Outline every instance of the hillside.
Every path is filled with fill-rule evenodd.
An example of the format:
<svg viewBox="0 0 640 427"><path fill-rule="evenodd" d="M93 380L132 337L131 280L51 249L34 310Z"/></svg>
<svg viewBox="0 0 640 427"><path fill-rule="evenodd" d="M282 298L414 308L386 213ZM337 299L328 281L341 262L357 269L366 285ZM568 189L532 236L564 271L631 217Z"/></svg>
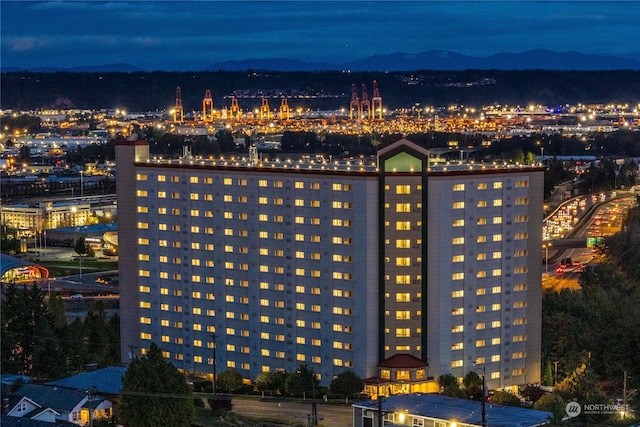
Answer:
<svg viewBox="0 0 640 427"><path fill-rule="evenodd" d="M1 109L27 110L47 108L110 109L121 108L131 111L150 111L167 109L174 105L176 87L180 85L185 112L200 110L205 91L211 89L216 109L230 105L229 96L238 96L240 107L246 110L258 108L262 95L271 98L271 108L278 108L281 96L289 97L291 108L329 109L348 108L353 83L359 92L364 82L371 99L373 79L377 81L386 109L409 108L417 106L460 104L477 107L492 104L524 105L534 103L551 106L582 103L627 103L634 105L640 101L640 71L553 71L541 70L513 71L486 70L448 71L418 71L410 73L358 72L262 72L254 70L232 72L224 71L196 72L103 72L83 73L61 72L52 73L6 72L1 75Z"/></svg>

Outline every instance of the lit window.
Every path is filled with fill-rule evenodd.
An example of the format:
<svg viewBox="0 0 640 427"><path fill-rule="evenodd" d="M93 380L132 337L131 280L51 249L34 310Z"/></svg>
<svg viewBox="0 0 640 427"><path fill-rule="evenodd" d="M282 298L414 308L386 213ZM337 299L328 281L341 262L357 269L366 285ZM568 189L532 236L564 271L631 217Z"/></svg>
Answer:
<svg viewBox="0 0 640 427"><path fill-rule="evenodd" d="M409 275L396 275L396 284L410 284L411 282L411 276Z"/></svg>
<svg viewBox="0 0 640 427"><path fill-rule="evenodd" d="M396 194L410 194L411 192L411 190L410 185L396 185Z"/></svg>
<svg viewBox="0 0 640 427"><path fill-rule="evenodd" d="M409 337L411 333L411 329L409 328L396 328L395 336L398 337Z"/></svg>
<svg viewBox="0 0 640 427"><path fill-rule="evenodd" d="M411 228L411 222L409 221L397 221L396 224L396 230L410 230Z"/></svg>
<svg viewBox="0 0 640 427"><path fill-rule="evenodd" d="M411 258L409 257L396 257L396 260L395 265L398 266L410 266L411 264Z"/></svg>
<svg viewBox="0 0 640 427"><path fill-rule="evenodd" d="M396 320L409 320L411 316L410 315L410 311L406 310L402 311L396 311Z"/></svg>
<svg viewBox="0 0 640 427"><path fill-rule="evenodd" d="M396 248L410 248L411 246L411 240L409 239L397 239L396 242Z"/></svg>
<svg viewBox="0 0 640 427"><path fill-rule="evenodd" d="M410 297L410 293L397 293L396 296L396 302L409 302L411 298Z"/></svg>
<svg viewBox="0 0 640 427"><path fill-rule="evenodd" d="M410 212L411 210L411 204L409 203L396 203L396 212L401 213Z"/></svg>

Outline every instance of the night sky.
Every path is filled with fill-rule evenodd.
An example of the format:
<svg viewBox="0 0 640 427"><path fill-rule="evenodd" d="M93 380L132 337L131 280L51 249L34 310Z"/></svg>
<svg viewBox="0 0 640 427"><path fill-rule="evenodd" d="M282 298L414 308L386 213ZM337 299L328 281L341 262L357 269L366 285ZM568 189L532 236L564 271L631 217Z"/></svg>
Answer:
<svg viewBox="0 0 640 427"><path fill-rule="evenodd" d="M342 63L373 55L398 52L417 53L435 49L482 57L501 52L516 53L538 48L561 52L570 51L592 54L619 55L634 53L640 58L640 2L634 1L548 1L440 1L385 2L277 1L206 1L184 2L179 1L43 2L2 0L0 4L1 26L1 67L70 67L125 63L148 70L199 70L214 62L252 58L290 58L304 61Z"/></svg>

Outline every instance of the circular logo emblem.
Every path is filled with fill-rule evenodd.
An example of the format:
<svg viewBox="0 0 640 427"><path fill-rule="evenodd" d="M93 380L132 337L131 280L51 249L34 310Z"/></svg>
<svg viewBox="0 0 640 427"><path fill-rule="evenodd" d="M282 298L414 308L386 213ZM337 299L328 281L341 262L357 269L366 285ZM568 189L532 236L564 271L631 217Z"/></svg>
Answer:
<svg viewBox="0 0 640 427"><path fill-rule="evenodd" d="M566 414L570 417L577 417L581 412L581 406L578 402L572 401L566 404L565 408Z"/></svg>

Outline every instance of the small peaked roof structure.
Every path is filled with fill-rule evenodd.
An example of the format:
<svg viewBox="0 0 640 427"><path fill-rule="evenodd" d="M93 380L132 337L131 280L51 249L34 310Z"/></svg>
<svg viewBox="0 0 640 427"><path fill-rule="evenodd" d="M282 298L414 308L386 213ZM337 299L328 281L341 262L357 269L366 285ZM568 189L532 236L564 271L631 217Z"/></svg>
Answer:
<svg viewBox="0 0 640 427"><path fill-rule="evenodd" d="M378 365L379 368L402 369L414 369L418 368L427 367L428 363L416 357L409 354L397 354L380 362Z"/></svg>
<svg viewBox="0 0 640 427"><path fill-rule="evenodd" d="M429 149L423 147L416 143L405 138L398 139L399 140L380 146L378 150L378 157L382 157L388 153L392 153L400 149L408 149L417 153L427 158L429 157Z"/></svg>

